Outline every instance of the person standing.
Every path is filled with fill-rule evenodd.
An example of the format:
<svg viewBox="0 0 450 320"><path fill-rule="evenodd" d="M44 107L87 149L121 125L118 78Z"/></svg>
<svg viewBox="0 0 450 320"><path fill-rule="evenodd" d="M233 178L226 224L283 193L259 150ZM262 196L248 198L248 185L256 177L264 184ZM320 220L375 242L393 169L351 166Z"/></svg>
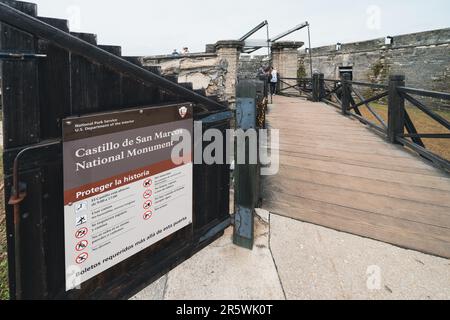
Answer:
<svg viewBox="0 0 450 320"><path fill-rule="evenodd" d="M278 78L279 78L278 72L275 68L271 68L271 71L269 76L270 80L271 95L276 95L277 86L278 82Z"/></svg>

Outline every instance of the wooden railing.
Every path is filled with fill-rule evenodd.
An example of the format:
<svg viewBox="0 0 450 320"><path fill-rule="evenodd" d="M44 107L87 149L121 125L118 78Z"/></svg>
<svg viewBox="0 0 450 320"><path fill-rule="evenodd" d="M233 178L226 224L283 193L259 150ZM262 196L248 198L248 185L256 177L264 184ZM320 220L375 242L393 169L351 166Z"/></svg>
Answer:
<svg viewBox="0 0 450 320"><path fill-rule="evenodd" d="M279 94L291 96L297 96L306 98L310 99L312 98L313 86L311 78L280 78L277 91Z"/></svg>
<svg viewBox="0 0 450 320"><path fill-rule="evenodd" d="M402 145L414 151L440 168L450 172L450 161L442 156L431 152L422 139L450 139L450 122L423 102L418 100L420 97L431 98L441 101L450 101L450 93L445 93L405 87L405 77L397 75L391 76L388 84L379 84L357 81L351 81L349 74L344 74L342 79L326 79L323 74L314 74L312 78L280 78L281 89L277 92L283 95L305 97L315 102L324 102L340 110L343 115L353 117L385 137L390 143ZM407 101L413 108L417 108L432 120L448 130L448 133L422 133L418 132L415 124L407 108L405 107ZM387 104L388 114L387 118L379 114L371 103Z"/></svg>
<svg viewBox="0 0 450 320"><path fill-rule="evenodd" d="M405 76L395 75L391 76L387 85L362 82L350 80L348 75L344 75L343 79L339 80L325 79L319 75L319 85L315 87L318 92L313 92L313 96L318 95L321 101L340 109L343 115L352 117L375 130L393 144L399 144L411 149L440 168L450 172L450 161L430 151L426 146L423 139L450 139L450 122L424 103L418 100L418 97L424 97L450 101L450 94L405 87ZM447 129L449 133L419 133L410 115L405 102L420 110L432 120ZM370 104L387 98L388 116L385 120ZM371 97L364 97L360 88L367 88L374 92ZM364 116L361 108L366 108L375 121Z"/></svg>

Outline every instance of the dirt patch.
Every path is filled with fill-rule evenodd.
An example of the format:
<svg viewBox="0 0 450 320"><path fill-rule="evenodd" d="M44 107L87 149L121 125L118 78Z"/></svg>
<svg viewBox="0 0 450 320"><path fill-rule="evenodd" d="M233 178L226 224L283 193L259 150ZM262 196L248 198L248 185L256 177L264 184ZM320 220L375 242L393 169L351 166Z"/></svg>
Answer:
<svg viewBox="0 0 450 320"><path fill-rule="evenodd" d="M432 133L436 134L441 133L448 133L448 130L444 127L417 108L413 107L407 107L407 111L411 118L418 132L424 134L428 134ZM425 146L434 153L450 161L450 139L423 139ZM373 103L371 106L387 123L387 117L388 111L387 106ZM376 123L378 123L374 116L368 111L366 107L362 106L360 109L364 117ZM450 121L450 110L446 111L434 111L446 119Z"/></svg>

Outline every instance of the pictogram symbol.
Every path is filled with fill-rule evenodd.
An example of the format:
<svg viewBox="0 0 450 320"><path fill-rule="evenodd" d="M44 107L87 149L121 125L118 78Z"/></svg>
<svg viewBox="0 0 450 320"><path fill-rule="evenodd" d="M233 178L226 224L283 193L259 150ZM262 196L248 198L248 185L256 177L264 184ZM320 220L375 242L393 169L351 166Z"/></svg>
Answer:
<svg viewBox="0 0 450 320"><path fill-rule="evenodd" d="M143 218L145 220L149 220L152 216L153 215L152 211L148 211L144 213Z"/></svg>
<svg viewBox="0 0 450 320"><path fill-rule="evenodd" d="M152 184L152 179L148 178L150 179L147 179L145 180L143 185L145 189L146 188L149 188Z"/></svg>
<svg viewBox="0 0 450 320"><path fill-rule="evenodd" d="M145 191L143 195L144 199L149 199L153 194L152 190L148 190L146 191Z"/></svg>
<svg viewBox="0 0 450 320"><path fill-rule="evenodd" d="M151 208L152 206L152 202L153 201L149 200L145 202L143 206L144 209L147 210Z"/></svg>
<svg viewBox="0 0 450 320"><path fill-rule="evenodd" d="M84 216L77 217L75 223L76 223L76 227L78 227L85 224L86 222L87 224L87 215L82 215Z"/></svg>
<svg viewBox="0 0 450 320"><path fill-rule="evenodd" d="M88 260L89 254L85 252L83 253L82 253L76 258L76 262L77 264L81 264Z"/></svg>
<svg viewBox="0 0 450 320"><path fill-rule="evenodd" d="M87 248L89 243L88 242L87 240L83 240L78 243L77 244L75 249L79 252L82 251Z"/></svg>
<svg viewBox="0 0 450 320"><path fill-rule="evenodd" d="M75 213L77 214L83 211L86 211L88 206L88 203L86 202L82 202L75 205Z"/></svg>
<svg viewBox="0 0 450 320"><path fill-rule="evenodd" d="M86 228L82 228L80 229L75 233L75 237L78 239L84 238L88 233L88 229Z"/></svg>

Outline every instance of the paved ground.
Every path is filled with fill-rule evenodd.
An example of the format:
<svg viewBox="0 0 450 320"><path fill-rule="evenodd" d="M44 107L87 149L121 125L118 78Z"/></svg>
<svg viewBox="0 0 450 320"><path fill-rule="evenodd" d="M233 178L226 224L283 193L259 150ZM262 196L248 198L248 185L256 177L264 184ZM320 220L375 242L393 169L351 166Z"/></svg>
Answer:
<svg viewBox="0 0 450 320"><path fill-rule="evenodd" d="M450 260L403 249L379 242L305 223L265 212L258 211L263 218L259 218L257 224L257 237L255 249L251 251L238 248L232 245L230 228L225 236L174 270L132 299L140 300L231 299L260 299L277 300L288 299L292 300L305 299L450 299Z"/></svg>

